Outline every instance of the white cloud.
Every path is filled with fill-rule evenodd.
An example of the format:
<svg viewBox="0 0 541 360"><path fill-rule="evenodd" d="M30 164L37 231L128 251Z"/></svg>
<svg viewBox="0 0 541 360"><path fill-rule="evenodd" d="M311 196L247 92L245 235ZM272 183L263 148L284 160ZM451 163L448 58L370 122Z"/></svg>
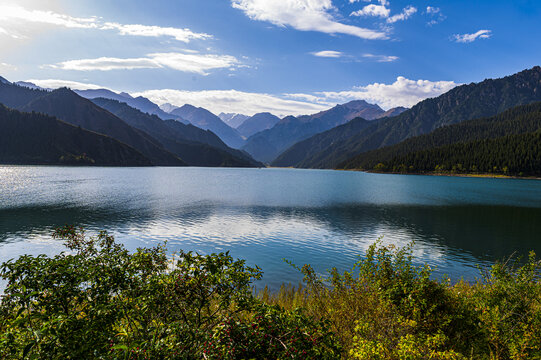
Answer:
<svg viewBox="0 0 541 360"><path fill-rule="evenodd" d="M282 0L278 1L272 0L231 0L233 7L242 10L250 19L269 22L275 25L284 27L289 26L302 31L317 31L330 34L345 34L359 37L365 39L386 39L387 35L383 32L340 23L334 17L331 13L337 9L332 5L331 0Z"/></svg>
<svg viewBox="0 0 541 360"><path fill-rule="evenodd" d="M351 13L352 16L372 16L377 17L388 18L390 14L390 9L387 8L383 5L370 4L357 11Z"/></svg>
<svg viewBox="0 0 541 360"><path fill-rule="evenodd" d="M364 86L355 87L350 90L335 92L318 92L311 94L287 94L288 97L299 99L305 99L309 101L324 104L329 104L344 103L353 100L363 99L369 102L379 104L383 109L388 109L399 106L403 106L410 107L425 99L438 96L452 89L459 84L452 81L438 81L434 82L426 80L410 80L403 77L398 77L394 83L390 84L375 83Z"/></svg>
<svg viewBox="0 0 541 360"><path fill-rule="evenodd" d="M402 21L407 19L417 12L416 8L411 5L403 9L402 13L394 15L388 18L387 21L389 23L394 23L398 21Z"/></svg>
<svg viewBox="0 0 541 360"><path fill-rule="evenodd" d="M251 115L261 112L270 112L278 116L310 114L324 110L328 108L327 104L318 104L309 102L286 99L273 95L261 93L251 93L234 90L215 90L193 91L186 91L170 89L162 89L158 90L150 90L132 94L134 96L143 96L160 105L168 103L178 106L189 104L205 108L216 114L223 113L242 113L247 115Z"/></svg>
<svg viewBox="0 0 541 360"><path fill-rule="evenodd" d="M438 96L459 85L452 81L411 80L404 77L398 77L394 83L389 84L375 83L364 86L354 87L348 90L340 91L325 91L309 93L289 93L277 95L262 93L253 93L234 90L212 90L190 91L171 89L160 89L131 93L132 96L143 96L160 105L167 103L177 106L188 104L205 108L216 114L223 113L242 113L248 115L252 115L259 112L270 112L279 116L312 114L329 108L335 105L361 99L378 105L385 109L401 106L411 107L424 99ZM61 87L68 87L79 90L107 88L99 85L71 81L51 79L45 80L31 79L27 81L42 87L53 89ZM110 88L113 92L119 92Z"/></svg>
<svg viewBox="0 0 541 360"><path fill-rule="evenodd" d="M203 75L207 75L209 70L242 66L235 57L227 55L197 54L191 52L189 53L157 53L149 54L145 57L135 58L118 58L104 57L92 59L85 59L64 61L51 67L65 70L92 71L96 70L101 71L142 69L149 68L168 68L179 71L195 73Z"/></svg>
<svg viewBox="0 0 541 360"><path fill-rule="evenodd" d="M103 89L107 87L105 87L93 84L66 80L52 79L45 79L41 80L37 79L29 79L24 82L29 82L46 89L55 89L63 87L67 87L73 89L81 90L96 89Z"/></svg>
<svg viewBox="0 0 541 360"><path fill-rule="evenodd" d="M184 29L169 27L149 26L137 24L132 24L126 25L115 23L106 23L100 28L105 30L110 29L117 29L121 35L144 36L149 37L170 36L179 41L187 43L194 39L204 40L213 37L211 35L203 33L195 33L188 29Z"/></svg>
<svg viewBox="0 0 541 360"><path fill-rule="evenodd" d="M17 5L0 5L0 21L2 21L4 27L16 28L21 26L21 22L26 22L59 26L69 28L94 29L101 30L116 30L122 35L142 36L151 37L169 36L186 43L193 39L207 39L213 36L203 33L195 33L188 29L168 27L150 26L138 24L122 24L111 22L102 23L98 17L86 17L88 18L73 17L69 15L56 13L51 11L33 10L29 10ZM5 28L0 33L8 33Z"/></svg>
<svg viewBox="0 0 541 360"><path fill-rule="evenodd" d="M6 63L4 62L0 62L0 70L17 70L17 67L11 64Z"/></svg>
<svg viewBox="0 0 541 360"><path fill-rule="evenodd" d="M400 58L396 56L380 55L368 54L363 54L362 57L372 59L378 62L393 62L399 59Z"/></svg>
<svg viewBox="0 0 541 360"><path fill-rule="evenodd" d="M329 50L325 50L325 51L314 52L311 54L318 57L337 58L338 58L342 56L344 54L341 52Z"/></svg>
<svg viewBox="0 0 541 360"><path fill-rule="evenodd" d="M440 8L429 6L428 6L426 10L426 13L429 14L437 14L441 12Z"/></svg>
<svg viewBox="0 0 541 360"><path fill-rule="evenodd" d="M475 33L471 34L457 34L453 36L453 38L456 42L463 43L469 43L473 42L478 39L489 39L492 35L492 31L490 30L480 30Z"/></svg>

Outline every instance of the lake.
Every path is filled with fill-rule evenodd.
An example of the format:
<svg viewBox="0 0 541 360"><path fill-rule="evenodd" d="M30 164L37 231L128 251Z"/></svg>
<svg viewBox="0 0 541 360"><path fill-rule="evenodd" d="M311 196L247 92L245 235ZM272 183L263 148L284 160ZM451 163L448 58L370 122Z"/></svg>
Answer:
<svg viewBox="0 0 541 360"><path fill-rule="evenodd" d="M301 276L282 260L287 258L299 266L310 262L319 273L334 266L342 270L350 268L371 244L379 238L402 247L414 240L415 261L437 267L436 276L447 274L455 281L461 278L472 280L479 274L476 265L486 266L513 253L526 254L532 249L541 254L541 181L530 180L472 178L377 174L323 170L201 168L107 168L73 167L0 166L0 262L25 254L56 254L63 250L62 243L50 237L55 227L67 224L81 225L92 233L106 229L130 249L166 242L170 252L181 249L207 253L226 251L262 268L265 276L258 286L266 284L276 289L283 282L299 283Z"/></svg>

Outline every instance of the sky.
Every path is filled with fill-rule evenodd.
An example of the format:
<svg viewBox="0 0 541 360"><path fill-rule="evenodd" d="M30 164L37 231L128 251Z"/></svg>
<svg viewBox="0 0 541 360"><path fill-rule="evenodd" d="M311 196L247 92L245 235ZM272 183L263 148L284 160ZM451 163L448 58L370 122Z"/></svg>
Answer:
<svg viewBox="0 0 541 360"><path fill-rule="evenodd" d="M170 103L178 107L188 103L206 108L217 114L221 112L243 113L247 115L267 111L283 116L315 113L340 103L360 99L380 105L385 110L398 106L410 107L423 99L440 95L458 85L508 75L541 64L541 0L216 0L91 0L0 0L0 75L11 81L30 81L47 88L66 86L74 89L103 88L144 96L159 104Z"/></svg>

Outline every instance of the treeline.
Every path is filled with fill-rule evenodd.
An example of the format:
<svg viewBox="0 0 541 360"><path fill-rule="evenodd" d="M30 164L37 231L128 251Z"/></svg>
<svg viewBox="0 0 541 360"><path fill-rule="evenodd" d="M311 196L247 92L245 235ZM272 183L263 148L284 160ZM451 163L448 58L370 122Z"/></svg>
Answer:
<svg viewBox="0 0 541 360"><path fill-rule="evenodd" d="M139 152L131 147L110 137L86 130L61 121L54 117L38 113L25 113L10 109L0 104L0 163L4 164L59 165L89 165L112 166L150 166L151 162Z"/></svg>
<svg viewBox="0 0 541 360"><path fill-rule="evenodd" d="M460 282L453 285L449 279L435 280L429 266L413 265L411 246L404 248L386 247L377 242L371 246L352 270L341 273L334 269L321 278L308 264L299 269L304 275L304 287L284 286L277 294L266 291L254 295L251 282L262 277L260 268L246 266L244 260L235 260L228 253L205 255L181 252L171 259L164 247L142 248L130 253L105 232L89 239L82 230L66 227L55 232L55 237L65 239L69 251L53 257L24 255L0 266L0 276L8 284L0 301L0 359L200 359L204 360L269 359L329 360L334 359L429 359L462 360L541 359L541 264L532 252L526 261L507 260L481 272L479 280L473 283Z"/></svg>
<svg viewBox="0 0 541 360"><path fill-rule="evenodd" d="M434 171L475 172L537 175L540 171L538 159L538 136L535 132L541 129L541 103L537 103L516 107L494 117L478 119L440 128L429 134L411 138L398 144L361 154L340 165L339 168L400 172L430 172Z"/></svg>
<svg viewBox="0 0 541 360"><path fill-rule="evenodd" d="M518 176L541 176L541 132L513 135L495 139L477 141L466 143L460 143L412 153L394 158L384 163L377 163L371 170L384 172L407 173L447 173L458 174L462 173L475 174L496 174Z"/></svg>

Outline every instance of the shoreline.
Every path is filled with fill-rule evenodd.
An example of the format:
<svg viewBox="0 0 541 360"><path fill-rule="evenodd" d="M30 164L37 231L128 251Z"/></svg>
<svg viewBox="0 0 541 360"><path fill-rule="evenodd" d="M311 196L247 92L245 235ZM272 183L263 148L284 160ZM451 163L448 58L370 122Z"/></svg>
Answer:
<svg viewBox="0 0 541 360"><path fill-rule="evenodd" d="M446 173L424 172L426 173L418 172L408 173L390 172L386 172L370 170L350 169L336 169L334 170L347 171L355 171L367 173L380 174L406 175L432 176L451 177L477 178L505 179L533 180L541 180L541 177L529 176L522 176L524 177L507 175L484 173L475 174L473 173L468 173L458 174Z"/></svg>

